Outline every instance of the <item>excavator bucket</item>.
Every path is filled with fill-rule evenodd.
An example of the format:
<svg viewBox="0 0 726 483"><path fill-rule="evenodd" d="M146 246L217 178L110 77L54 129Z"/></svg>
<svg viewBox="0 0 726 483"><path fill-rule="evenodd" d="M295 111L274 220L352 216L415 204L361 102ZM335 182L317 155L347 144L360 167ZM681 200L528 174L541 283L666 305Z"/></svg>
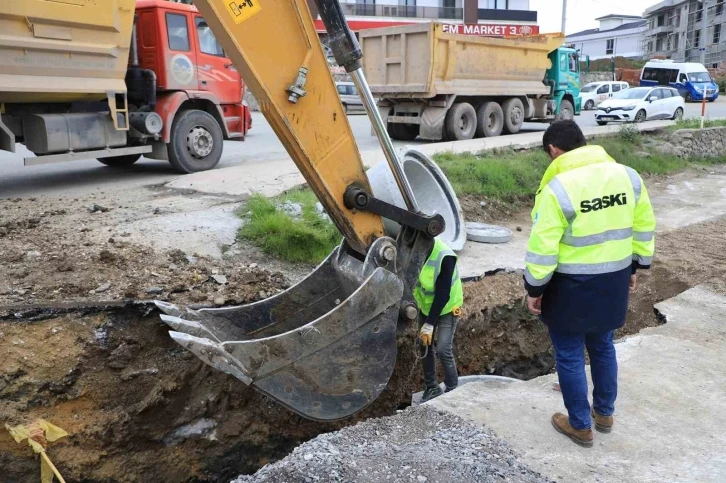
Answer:
<svg viewBox="0 0 726 483"><path fill-rule="evenodd" d="M212 367L230 374L306 418L324 421L340 419L357 412L375 400L386 386L396 361L396 330L404 284L392 269L396 262L385 249L396 245L389 237L375 241L371 254L363 261L347 253L345 243L339 247L306 279L281 294L253 304L228 308L192 310L161 302L156 304L164 314L161 318L172 328L171 337Z"/></svg>

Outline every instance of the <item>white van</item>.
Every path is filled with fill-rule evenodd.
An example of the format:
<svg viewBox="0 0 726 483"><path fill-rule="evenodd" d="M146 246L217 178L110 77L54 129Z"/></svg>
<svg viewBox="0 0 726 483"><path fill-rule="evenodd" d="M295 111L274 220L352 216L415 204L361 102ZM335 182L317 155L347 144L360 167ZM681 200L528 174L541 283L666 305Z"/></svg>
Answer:
<svg viewBox="0 0 726 483"><path fill-rule="evenodd" d="M603 81L599 82L591 82L581 88L579 96L584 110L593 110L602 102L610 98L615 94L630 87L627 82L617 81Z"/></svg>

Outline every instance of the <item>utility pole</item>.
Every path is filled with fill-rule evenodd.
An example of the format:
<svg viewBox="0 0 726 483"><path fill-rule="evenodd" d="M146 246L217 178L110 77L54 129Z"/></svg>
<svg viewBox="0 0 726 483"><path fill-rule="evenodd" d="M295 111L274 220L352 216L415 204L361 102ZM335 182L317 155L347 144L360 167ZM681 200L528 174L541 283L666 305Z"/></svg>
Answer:
<svg viewBox="0 0 726 483"><path fill-rule="evenodd" d="M706 50L708 43L707 37L708 25L708 8L707 6L708 0L703 0L703 8L702 17L703 25L701 35L701 42L699 46L701 48L700 59L701 64L705 66L706 62Z"/></svg>
<svg viewBox="0 0 726 483"><path fill-rule="evenodd" d="M567 6L567 0L563 0L562 11L561 31L564 35L566 32L566 20L567 14L566 16Z"/></svg>

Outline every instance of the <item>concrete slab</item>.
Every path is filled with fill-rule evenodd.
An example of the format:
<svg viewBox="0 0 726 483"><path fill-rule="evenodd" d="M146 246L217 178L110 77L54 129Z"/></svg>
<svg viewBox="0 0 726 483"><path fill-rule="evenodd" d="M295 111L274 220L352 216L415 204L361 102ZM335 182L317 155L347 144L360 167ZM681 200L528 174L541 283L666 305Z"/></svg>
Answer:
<svg viewBox="0 0 726 483"><path fill-rule="evenodd" d="M222 256L221 246L235 243L237 232L242 223L241 219L235 215L235 210L239 207L239 203L227 203L222 205L210 206L201 206L196 210L161 214L126 223L121 223L116 228L118 232L124 232L130 234L125 240L159 250L180 249L189 254L198 254L218 258Z"/></svg>
<svg viewBox="0 0 726 483"><path fill-rule="evenodd" d="M530 227L526 226L521 232L513 231L512 238L508 243L500 244L487 244L468 242L459 254L459 263L460 275L465 279L479 277L489 272L502 269L519 270L524 270L525 266L524 261L530 231Z"/></svg>
<svg viewBox="0 0 726 483"><path fill-rule="evenodd" d="M702 222L726 214L726 174L721 174L715 173L701 177L682 180L678 179L672 180L666 183L660 183L648 187L656 193L651 198L656 215L666 212L668 216L658 216L657 232L667 232L693 224Z"/></svg>
<svg viewBox="0 0 726 483"><path fill-rule="evenodd" d="M305 182L304 178L290 158L254 163L248 163L232 167L207 171L181 176L167 183L166 187L174 189L188 189L204 193L245 197L257 193L270 197L275 196Z"/></svg>
<svg viewBox="0 0 726 483"><path fill-rule="evenodd" d="M620 387L613 433L608 435L597 433L593 449L580 448L552 429L549 419L554 412L563 410L561 395L552 389L557 379L556 374L497 387L472 383L427 403L491 428L524 456L524 461L534 469L561 482L726 482L726 434L721 429L726 423L726 353L722 350L726 339L726 298L703 287L696 287L656 307L667 319L667 325L646 330L617 344Z"/></svg>

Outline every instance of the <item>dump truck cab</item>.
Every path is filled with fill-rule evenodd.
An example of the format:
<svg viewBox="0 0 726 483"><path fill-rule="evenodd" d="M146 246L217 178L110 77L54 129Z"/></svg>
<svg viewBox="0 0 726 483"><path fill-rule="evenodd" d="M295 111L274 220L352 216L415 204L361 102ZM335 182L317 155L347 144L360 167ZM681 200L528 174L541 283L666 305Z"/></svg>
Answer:
<svg viewBox="0 0 726 483"><path fill-rule="evenodd" d="M194 6L160 0L138 0L136 6L136 38L139 68L154 71L157 81L157 98L155 110L164 120L162 139L165 144L171 143L175 119L183 112L190 109L200 110L213 116L221 128L225 139L242 139L251 127L251 114L244 101L245 85L239 73L218 42L208 24ZM201 146L189 148L193 151L198 150L197 155L204 154L208 147ZM213 134L206 128L203 137ZM162 151L159 157L164 157L163 146Z"/></svg>
<svg viewBox="0 0 726 483"><path fill-rule="evenodd" d="M111 2L0 2L0 28L5 34L0 40L0 149L16 153L16 143L24 143L36 156L24 158L26 166L95 157L104 164L115 167L130 166L143 156L169 161L177 171L186 173L211 169L220 161L224 140L243 140L251 125L251 115L244 101L245 84L197 9L191 5L159 0L116 0Z"/></svg>
<svg viewBox="0 0 726 483"><path fill-rule="evenodd" d="M559 118L569 118L569 115L563 115L562 110L572 109L572 115L579 115L581 112L581 100L579 96L580 90L580 57L578 51L573 48L565 47L560 47L549 54L551 66L546 72L545 83L552 87L551 98L555 100L557 105L556 112Z"/></svg>

